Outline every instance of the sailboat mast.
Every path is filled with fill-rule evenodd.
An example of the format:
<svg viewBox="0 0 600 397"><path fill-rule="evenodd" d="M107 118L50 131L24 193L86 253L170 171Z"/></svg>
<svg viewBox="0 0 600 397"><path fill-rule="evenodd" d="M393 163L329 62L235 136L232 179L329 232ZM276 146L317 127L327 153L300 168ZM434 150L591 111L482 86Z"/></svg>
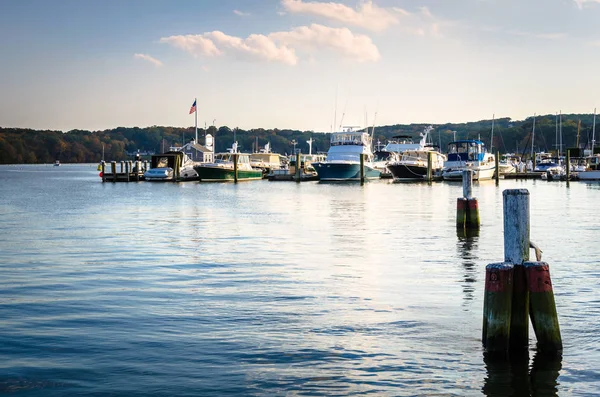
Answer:
<svg viewBox="0 0 600 397"><path fill-rule="evenodd" d="M592 157L594 155L595 137L595 133L596 115L596 108L594 109L593 126L592 136L591 149L591 153Z"/></svg>
<svg viewBox="0 0 600 397"><path fill-rule="evenodd" d="M555 137L555 142L559 142L558 141L558 112L556 113L555 124L555 130L556 128ZM555 144L556 147L556 143Z"/></svg>
<svg viewBox="0 0 600 397"><path fill-rule="evenodd" d="M536 114L534 113L533 123L532 136L531 152L530 157L533 162L534 154L534 144L535 134L535 130Z"/></svg>
<svg viewBox="0 0 600 397"><path fill-rule="evenodd" d="M197 106L196 106L195 115L195 143L198 143L198 137L197 120L197 114L198 114L197 110ZM197 105L197 99L196 97L194 103Z"/></svg>
<svg viewBox="0 0 600 397"><path fill-rule="evenodd" d="M558 151L559 159L559 165L561 161L562 147L562 113L560 113L559 122L559 153Z"/></svg>
<svg viewBox="0 0 600 397"><path fill-rule="evenodd" d="M491 133L490 146L490 153L493 153L493 138L494 128L495 114L493 114L492 123Z"/></svg>

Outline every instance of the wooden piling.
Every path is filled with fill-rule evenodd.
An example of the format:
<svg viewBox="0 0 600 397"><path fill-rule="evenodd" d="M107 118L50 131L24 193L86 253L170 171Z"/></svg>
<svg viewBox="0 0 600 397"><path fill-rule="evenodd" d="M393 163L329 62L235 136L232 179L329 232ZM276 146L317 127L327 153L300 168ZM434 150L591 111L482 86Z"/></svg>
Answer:
<svg viewBox="0 0 600 397"><path fill-rule="evenodd" d="M497 187L499 184L500 175L499 172L499 162L500 152L498 151L496 151L495 160L495 169L494 173L495 177L495 183Z"/></svg>
<svg viewBox="0 0 600 397"><path fill-rule="evenodd" d="M529 295L523 266L523 262L529 260L530 234L529 201L529 191L525 189L511 189L503 191L504 230L504 262L514 265L513 280L513 298L511 319L510 350L526 350L528 346L529 334Z"/></svg>
<svg viewBox="0 0 600 397"><path fill-rule="evenodd" d="M141 161L139 160L136 161L136 168L135 166L136 173L135 171L136 181L138 181L139 183L140 177L141 165Z"/></svg>
<svg viewBox="0 0 600 397"><path fill-rule="evenodd" d="M360 181L361 185L363 185L365 180L364 161L364 156L365 156L362 152L360 155Z"/></svg>
<svg viewBox="0 0 600 397"><path fill-rule="evenodd" d="M237 183L238 181L238 154L236 153L233 154L234 170L234 183Z"/></svg>
<svg viewBox="0 0 600 397"><path fill-rule="evenodd" d="M538 351L553 354L561 352L563 348L558 319L548 264L545 262L525 262L524 266L527 279L527 284L530 297L530 314L533 327L537 341Z"/></svg>
<svg viewBox="0 0 600 397"><path fill-rule="evenodd" d="M468 198L467 201L467 210L465 222L465 228L470 229L479 229L480 223L479 211L478 206L478 200L475 198Z"/></svg>
<svg viewBox="0 0 600 397"><path fill-rule="evenodd" d="M105 181L106 183L106 177L105 172L106 172L105 168L105 163L104 160L101 164L101 171L102 175L101 176L103 184Z"/></svg>
<svg viewBox="0 0 600 397"><path fill-rule="evenodd" d="M472 189L473 171L471 170L463 170L462 173L463 198L470 199L472 196Z"/></svg>
<svg viewBox="0 0 600 397"><path fill-rule="evenodd" d="M125 167L126 181L129 182L130 182L130 171L131 163L132 162L128 161L125 163Z"/></svg>
<svg viewBox="0 0 600 397"><path fill-rule="evenodd" d="M497 354L505 354L509 351L511 317L513 286L513 274L514 268L512 264L504 263L493 263L486 266L486 274L484 304L483 323L482 340L486 353Z"/></svg>
<svg viewBox="0 0 600 397"><path fill-rule="evenodd" d="M463 187L463 197L457 199L457 219L456 223L458 229L478 229L480 224L478 205L477 199L472 197L472 186L473 170L464 170L462 175Z"/></svg>
<svg viewBox="0 0 600 397"><path fill-rule="evenodd" d="M295 178L297 183L301 182L301 171L302 173L301 166L301 153L297 153L296 156L296 161Z"/></svg>
<svg viewBox="0 0 600 397"><path fill-rule="evenodd" d="M112 182L116 182L117 180L117 170L116 161L112 161L111 164L112 178Z"/></svg>
<svg viewBox="0 0 600 397"><path fill-rule="evenodd" d="M427 181L430 182L432 181L432 160L433 162L432 152L430 151L428 151L427 156Z"/></svg>
<svg viewBox="0 0 600 397"><path fill-rule="evenodd" d="M570 149L567 150L566 159L565 169L566 171L566 177L567 183L570 179L570 162L571 164L570 155Z"/></svg>
<svg viewBox="0 0 600 397"><path fill-rule="evenodd" d="M120 161L120 173L124 173L125 171L125 161Z"/></svg>

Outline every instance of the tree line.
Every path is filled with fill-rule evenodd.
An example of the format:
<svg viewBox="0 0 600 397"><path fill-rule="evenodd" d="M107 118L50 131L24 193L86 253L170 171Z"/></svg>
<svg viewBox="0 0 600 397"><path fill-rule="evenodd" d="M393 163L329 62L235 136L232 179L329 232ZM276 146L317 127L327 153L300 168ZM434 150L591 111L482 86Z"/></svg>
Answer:
<svg viewBox="0 0 600 397"><path fill-rule="evenodd" d="M145 128L133 127L121 127L100 131L74 130L69 131L39 130L0 127L0 164L23 164L52 163L58 160L65 163L94 163L103 159L107 161L130 159L133 153L160 153L174 146L181 146L195 137L195 129L191 127L185 128L153 126ZM578 147L589 148L592 140L593 114L563 114L560 120L554 114L535 117L535 136L533 132L534 117L519 121L504 118L463 123L450 123L434 125L429 137L429 141L445 150L447 144L455 139L480 139L490 148L493 121L493 152L528 154L531 150L531 142L533 138L535 151L556 152L562 138L562 149ZM246 130L224 126L219 127L211 126L206 129L198 128L198 142L204 144L205 133L214 136L216 152L223 152L230 148L235 139L238 143L238 150L245 152L259 151L269 142L272 151L283 154L292 154L294 150L309 153L308 139L312 139L312 153L327 151L329 147L330 133L308 131L269 129L262 128ZM412 137L415 142L420 139L419 135L429 124L419 124L379 126L372 129L374 145L384 146L389 141L400 135Z"/></svg>

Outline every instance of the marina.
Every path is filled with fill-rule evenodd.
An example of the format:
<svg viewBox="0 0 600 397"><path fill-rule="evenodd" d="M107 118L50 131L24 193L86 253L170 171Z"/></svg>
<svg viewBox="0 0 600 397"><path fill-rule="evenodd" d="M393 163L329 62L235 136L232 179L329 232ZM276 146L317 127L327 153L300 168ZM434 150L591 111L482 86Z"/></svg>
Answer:
<svg viewBox="0 0 600 397"><path fill-rule="evenodd" d="M0 390L31 395L127 394L216 395L341 394L498 396L508 391L532 387L548 396L596 394L599 364L597 295L599 255L592 237L599 224L589 212L600 198L599 182L553 183L537 180L482 181L473 183L472 194L479 201L480 229L473 235L462 235L456 229L456 200L463 194L460 183L394 183L390 180L373 180L366 184L274 183L264 180L240 184L166 183L98 183L96 165L0 166L2 228L12 230L0 237L0 260L2 264L0 321ZM561 357L549 359L537 354L533 333L527 358L506 363L485 358L481 340L485 266L503 260L502 191L528 188L531 202L531 238L543 251L543 259L550 263L564 350Z"/></svg>

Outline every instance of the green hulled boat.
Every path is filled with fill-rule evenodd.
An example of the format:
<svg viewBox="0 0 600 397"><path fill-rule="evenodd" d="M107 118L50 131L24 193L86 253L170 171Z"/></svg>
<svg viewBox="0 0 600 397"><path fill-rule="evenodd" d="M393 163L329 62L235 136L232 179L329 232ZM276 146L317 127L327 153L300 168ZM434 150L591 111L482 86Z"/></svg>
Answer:
<svg viewBox="0 0 600 397"><path fill-rule="evenodd" d="M234 164L233 159L236 154L238 158L237 165L238 181L262 179L263 175L262 170L253 169L250 164L249 154L243 153L234 153L228 152L226 153L220 153L216 154L213 163L202 163L195 166L194 167L200 181L234 181Z"/></svg>

